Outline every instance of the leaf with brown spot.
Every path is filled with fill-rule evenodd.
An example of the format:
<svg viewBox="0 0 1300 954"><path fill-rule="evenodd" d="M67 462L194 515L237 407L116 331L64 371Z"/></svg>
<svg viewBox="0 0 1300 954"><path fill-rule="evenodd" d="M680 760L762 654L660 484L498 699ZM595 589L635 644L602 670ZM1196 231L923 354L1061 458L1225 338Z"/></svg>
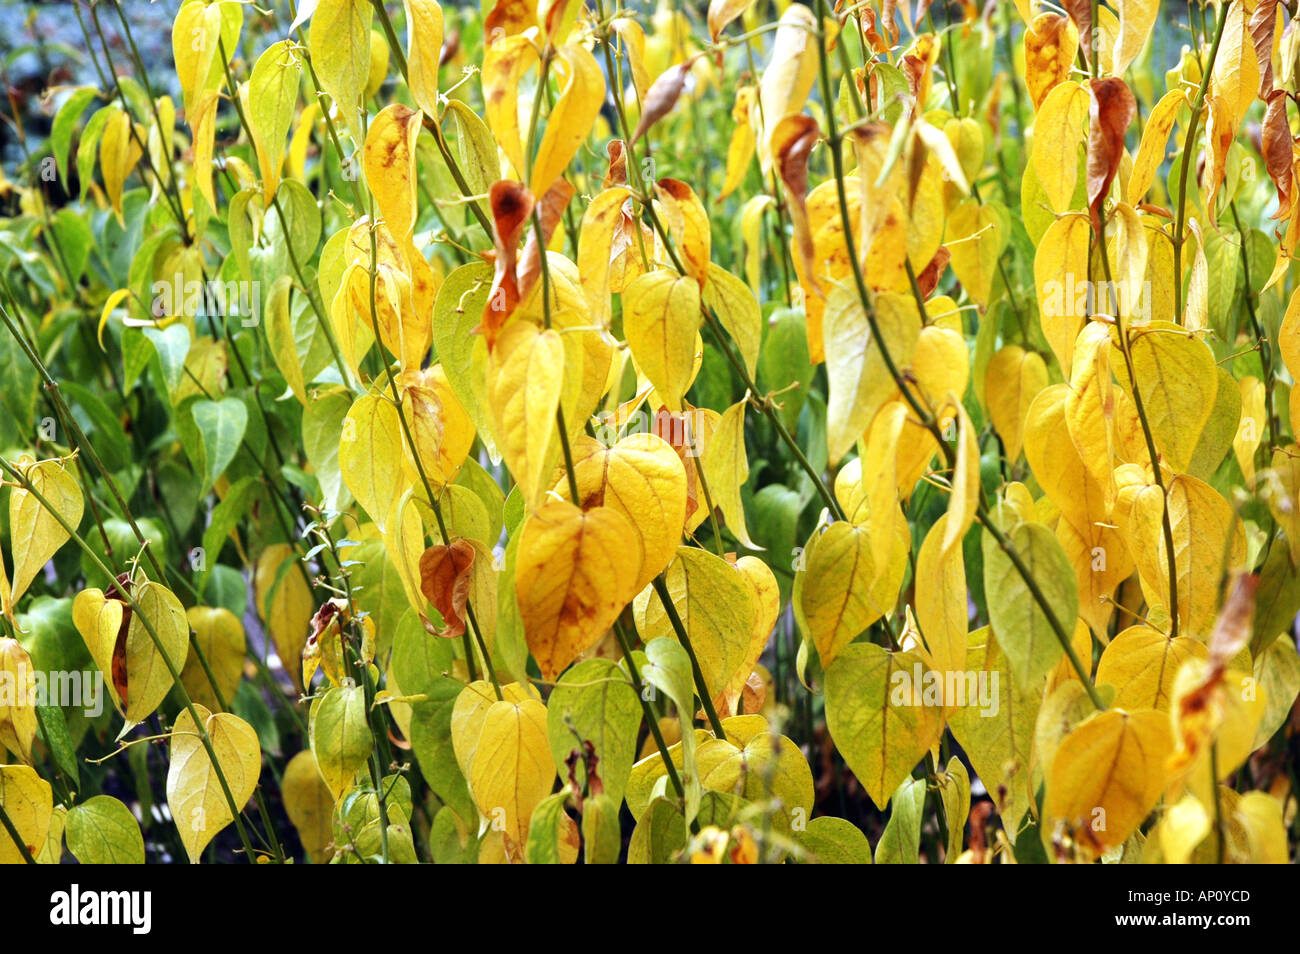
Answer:
<svg viewBox="0 0 1300 954"><path fill-rule="evenodd" d="M442 616L446 627L439 635L450 638L462 636L466 628L467 604L475 552L469 541L460 538L449 545L433 545L422 554L419 562L421 591Z"/></svg>
<svg viewBox="0 0 1300 954"><path fill-rule="evenodd" d="M1024 33L1025 81L1036 111L1052 88L1069 77L1079 45L1079 34L1072 20L1060 15L1046 12L1036 16Z"/></svg>
<svg viewBox="0 0 1300 954"><path fill-rule="evenodd" d="M1136 113L1136 100L1124 81L1113 77L1090 80L1090 127L1087 157L1087 191L1094 230L1101 231L1101 213L1106 195L1117 173L1124 150L1125 134Z"/></svg>
<svg viewBox="0 0 1300 954"><path fill-rule="evenodd" d="M494 279L479 329L484 334L489 350L494 347L498 333L519 302L521 295L516 270L518 243L529 223L534 204L534 198L531 192L519 182L500 180L489 188L489 203L493 214L496 250L494 264Z"/></svg>
<svg viewBox="0 0 1300 954"><path fill-rule="evenodd" d="M779 175L786 195L797 247L805 274L811 278L816 274L814 258L814 244L807 212L806 200L808 189L808 161L812 149L822 134L816 120L803 113L784 118L772 133L772 153L776 158ZM820 286L813 280L813 288L821 294Z"/></svg>
<svg viewBox="0 0 1300 954"><path fill-rule="evenodd" d="M543 197L536 210L540 222L543 242L549 243L556 227L561 220L565 209L575 193L574 187L564 178L559 178ZM522 256L517 265L517 277L521 298L528 295L540 274L541 259L536 227L528 227L525 232L527 236Z"/></svg>

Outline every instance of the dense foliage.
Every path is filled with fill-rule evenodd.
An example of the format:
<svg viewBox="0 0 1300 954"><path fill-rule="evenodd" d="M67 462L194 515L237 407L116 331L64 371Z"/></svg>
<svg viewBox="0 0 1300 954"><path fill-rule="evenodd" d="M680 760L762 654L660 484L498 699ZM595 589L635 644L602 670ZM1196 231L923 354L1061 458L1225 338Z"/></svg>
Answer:
<svg viewBox="0 0 1300 954"><path fill-rule="evenodd" d="M144 53L121 5L75 5L92 82L49 90L46 137L11 118L25 153L0 190L0 367L3 383L0 607L0 861L139 861L488 862L1286 862L1297 848L1300 502L1296 176L1300 26L1279 0L1223 0L1160 11L1157 0L928 4L737 1L619 7L611 0L508 0L443 10L435 0L299 0L297 7L186 0L173 11L170 68Z"/></svg>

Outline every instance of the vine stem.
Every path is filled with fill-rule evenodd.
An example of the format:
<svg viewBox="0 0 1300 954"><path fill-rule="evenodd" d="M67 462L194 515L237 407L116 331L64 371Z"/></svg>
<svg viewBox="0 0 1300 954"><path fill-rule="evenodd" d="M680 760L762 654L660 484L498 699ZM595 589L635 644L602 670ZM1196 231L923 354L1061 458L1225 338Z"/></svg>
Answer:
<svg viewBox="0 0 1300 954"><path fill-rule="evenodd" d="M949 468L956 470L956 453L944 437L933 415L910 390L881 335L877 318L857 254L847 199L842 158L840 151L841 140L832 108L831 80L825 33L823 29L819 34L819 73L822 97L827 106L828 139L846 246L856 287L875 342L885 365L903 397L942 450ZM1070 638L1031 571L1011 542L992 519L984 502L982 487L976 517L1010 559L1046 618L1049 625L1096 708L1101 710L1106 708L1085 668L1073 649ZM825 0L817 0L818 20L822 24L827 16Z"/></svg>
<svg viewBox="0 0 1300 954"><path fill-rule="evenodd" d="M199 718L193 702L180 677L180 673L173 661L164 649L160 638L152 622L126 587L118 587L118 591L124 596L136 617L140 619L173 681L174 687L195 726L220 785L242 843L250 861L254 860L254 852L242 819L242 810L236 803L203 721ZM79 533L27 478L4 458L0 456L0 470L16 481L41 504L105 577L111 581L117 578Z"/></svg>
<svg viewBox="0 0 1300 954"><path fill-rule="evenodd" d="M28 847L21 837L6 810L2 802L0 802L0 822L17 848L25 864L32 865L38 864Z"/></svg>
<svg viewBox="0 0 1300 954"><path fill-rule="evenodd" d="M1173 240L1174 262L1175 321L1180 325L1183 321L1184 297L1182 275L1182 258L1185 236L1188 172L1192 163L1194 142L1210 79L1225 29L1228 13L1233 0L1226 0L1220 6L1216 29L1210 52L1192 108L1191 116L1180 161L1179 192Z"/></svg>

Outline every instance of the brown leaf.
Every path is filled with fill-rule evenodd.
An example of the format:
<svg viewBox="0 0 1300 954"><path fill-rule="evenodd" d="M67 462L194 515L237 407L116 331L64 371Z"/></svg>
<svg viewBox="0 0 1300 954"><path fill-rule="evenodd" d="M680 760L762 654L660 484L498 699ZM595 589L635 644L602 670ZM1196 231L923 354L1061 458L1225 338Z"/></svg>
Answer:
<svg viewBox="0 0 1300 954"><path fill-rule="evenodd" d="M928 298L937 285L951 257L949 250L941 245L931 260L917 276L917 283L923 298Z"/></svg>
<svg viewBox="0 0 1300 954"><path fill-rule="evenodd" d="M795 237L803 268L803 273L811 277L815 275L815 249L806 207L808 187L808 164L810 152L822 135L818 125L812 117L804 114L796 114L782 119L772 134L772 150L777 160L777 168L785 191Z"/></svg>
<svg viewBox="0 0 1300 954"><path fill-rule="evenodd" d="M667 68L652 84L646 94L644 106L638 125L631 140L633 146L660 119L671 111L676 104L684 88L687 76L693 61L688 60Z"/></svg>
<svg viewBox="0 0 1300 954"><path fill-rule="evenodd" d="M628 180L627 171L627 159L624 141L618 139L610 141L607 147L608 165L608 170L604 180L604 187L608 188L627 185Z"/></svg>
<svg viewBox="0 0 1300 954"><path fill-rule="evenodd" d="M475 553L473 546L466 540L458 539L449 546L437 545L428 548L420 558L421 591L442 616L447 627L439 634L449 638L462 636L466 629L465 617Z"/></svg>
<svg viewBox="0 0 1300 954"><path fill-rule="evenodd" d="M1087 157L1087 191L1094 230L1101 232L1101 213L1106 195L1118 171L1124 148L1125 134L1136 113L1136 103L1133 95L1124 81L1118 78L1110 77L1090 80L1090 129Z"/></svg>
<svg viewBox="0 0 1300 954"><path fill-rule="evenodd" d="M479 328L485 336L489 352L493 348L499 331L518 304L521 297L516 271L518 243L529 223L534 204L532 193L521 183L507 180L499 180L489 188L489 201L494 221L495 241L494 280Z"/></svg>
<svg viewBox="0 0 1300 954"><path fill-rule="evenodd" d="M1209 660L1212 677L1208 681L1214 681L1226 668L1229 663L1250 641L1253 629L1253 618L1255 606L1255 594L1259 580L1258 576L1246 572L1237 575L1221 608L1209 641Z"/></svg>
<svg viewBox="0 0 1300 954"><path fill-rule="evenodd" d="M1266 108L1261 128L1261 150L1268 173L1278 190L1278 209L1271 218L1284 220L1290 216L1292 201L1293 171L1293 141L1290 130L1286 107L1288 96L1286 90L1278 89L1268 95Z"/></svg>
<svg viewBox="0 0 1300 954"><path fill-rule="evenodd" d="M1278 0L1261 0L1250 14L1247 27L1252 39L1258 62L1260 79L1259 94L1260 98L1268 102L1274 87L1272 57Z"/></svg>
<svg viewBox="0 0 1300 954"><path fill-rule="evenodd" d="M544 241L548 243L563 215L564 210L575 193L574 187L561 176L548 190L537 209ZM520 298L528 296L539 275L541 262L536 228L528 228L522 257L517 267Z"/></svg>
<svg viewBox="0 0 1300 954"><path fill-rule="evenodd" d="M1063 0L1062 5L1074 23L1078 32L1080 45L1087 62L1091 65L1092 57L1092 0Z"/></svg>

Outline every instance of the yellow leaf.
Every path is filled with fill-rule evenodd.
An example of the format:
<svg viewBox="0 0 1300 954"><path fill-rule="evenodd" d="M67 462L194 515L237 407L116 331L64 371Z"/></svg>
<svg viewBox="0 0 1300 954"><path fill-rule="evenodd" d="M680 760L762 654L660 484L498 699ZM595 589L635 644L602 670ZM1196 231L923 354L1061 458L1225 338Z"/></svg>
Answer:
<svg viewBox="0 0 1300 954"><path fill-rule="evenodd" d="M1188 472L1195 451L1214 406L1218 383L1214 354L1205 343L1170 322L1157 321L1149 326L1129 329L1131 356L1145 414L1163 463L1175 472ZM1111 361L1121 360L1117 341L1111 354ZM1120 373L1121 386L1128 392L1128 375Z"/></svg>
<svg viewBox="0 0 1300 954"><path fill-rule="evenodd" d="M306 852L313 863L324 863L329 859L324 850L333 842L333 822L334 798L320 773L314 756L310 750L303 750L296 754L285 767L280 787L286 812L295 828Z"/></svg>
<svg viewBox="0 0 1300 954"><path fill-rule="evenodd" d="M0 767L0 802L22 841L23 845L32 856L40 853L51 827L53 811L52 787L29 766L5 765ZM24 860L20 848L6 831L0 827L0 864L7 865L23 864Z"/></svg>
<svg viewBox="0 0 1300 954"><path fill-rule="evenodd" d="M1091 227L1086 215L1067 215L1056 219L1043 235L1034 257L1034 272L1042 331L1058 360L1064 376L1068 379L1072 371L1075 343L1087 314L1087 295L1090 287L1087 282Z"/></svg>
<svg viewBox="0 0 1300 954"><path fill-rule="evenodd" d="M722 511L726 524L740 543L750 550L762 549L750 539L746 526L741 491L749 475L749 464L744 442L744 415L748 399L748 393L745 398L728 408L724 413L701 456L700 464L714 505Z"/></svg>
<svg viewBox="0 0 1300 954"><path fill-rule="evenodd" d="M873 338L865 310L855 290L839 284L832 291L827 302L825 316L826 359L829 388L827 415L827 437L830 463L837 463L866 430L879 409L896 389L877 343ZM882 340L896 367L900 369L910 364L921 329L921 318L912 297L883 292L875 297L875 313Z"/></svg>
<svg viewBox="0 0 1300 954"><path fill-rule="evenodd" d="M761 73L758 100L764 130L758 142L764 177L768 176L772 167L772 135L783 118L801 111L816 78L819 59L817 36L818 25L812 12L806 5L795 3L787 7L780 20L767 66Z"/></svg>
<svg viewBox="0 0 1300 954"><path fill-rule="evenodd" d="M339 448L339 466L345 484L374 523L382 530L396 500L404 490L403 457L403 437L400 418L394 405L386 397L375 394L366 394L357 399L344 419Z"/></svg>
<svg viewBox="0 0 1300 954"><path fill-rule="evenodd" d="M957 410L957 437L956 460L949 497L943 545L944 553L958 546L974 521L978 509L981 492L980 458L978 440L973 424L958 397L950 394L947 402Z"/></svg>
<svg viewBox="0 0 1300 954"><path fill-rule="evenodd" d="M964 558L960 547L943 548L947 515L941 515L928 532L917 557L915 572L915 604L916 620L926 644L933 667L940 673L957 672L966 669L968 612L968 599Z"/></svg>
<svg viewBox="0 0 1300 954"><path fill-rule="evenodd" d="M1122 844L1136 830L1160 798L1166 779L1165 760L1171 748L1168 717L1151 710L1127 711L1113 708L1095 715L1067 734L1057 749L1048 774L1046 813L1049 822L1062 821L1080 844L1095 853Z"/></svg>
<svg viewBox="0 0 1300 954"><path fill-rule="evenodd" d="M416 104L433 120L439 120L438 101L438 71L441 59L444 29L443 11L436 0L403 0L408 32L407 65L408 86Z"/></svg>
<svg viewBox="0 0 1300 954"><path fill-rule="evenodd" d="M480 812L503 834L508 855L521 854L534 808L550 793L556 774L548 743L546 707L541 701L529 698L522 701L495 701L486 711L469 776L470 788Z"/></svg>
<svg viewBox="0 0 1300 954"><path fill-rule="evenodd" d="M1108 325L1091 321L1080 333L1075 343L1075 354L1069 388L1065 402L1065 417L1069 435L1084 466L1102 490L1104 498L1104 515L1114 506L1116 491L1113 470L1115 466L1114 403L1110 362L1110 329Z"/></svg>
<svg viewBox="0 0 1300 954"><path fill-rule="evenodd" d="M1131 626L1114 638L1103 652L1097 669L1096 680L1097 685L1112 685L1117 687L1113 705L1126 709L1153 709L1168 712L1171 702L1175 678L1183 664L1190 659L1207 660L1208 652L1204 643L1187 636L1169 637L1147 625Z"/></svg>
<svg viewBox="0 0 1300 954"><path fill-rule="evenodd" d="M35 671L29 654L17 640L9 637L0 637L0 751L7 749L24 762L32 762L32 745L38 726L35 703L29 690L34 684Z"/></svg>
<svg viewBox="0 0 1300 954"><path fill-rule="evenodd" d="M801 613L824 667L829 667L842 650L860 633L892 607L876 604L872 587L877 575L874 561L871 528L836 521L821 534L815 534L803 553L805 568L796 576L795 597L796 612Z"/></svg>
<svg viewBox="0 0 1300 954"><path fill-rule="evenodd" d="M494 417L493 429L501 443L500 450L528 508L538 508L548 487L550 464L558 450L553 440L556 416L564 389L566 360L565 347L559 332L517 319L505 327L490 357L487 398Z"/></svg>
<svg viewBox="0 0 1300 954"><path fill-rule="evenodd" d="M663 575L666 589L697 656L707 689L713 699L722 693L747 657L758 610L748 578L722 558L698 548L682 546ZM637 596L634 606L634 616L638 630L646 643L661 637L677 638L659 594L647 588Z"/></svg>
<svg viewBox="0 0 1300 954"><path fill-rule="evenodd" d="M1156 21L1159 9L1159 0L1118 0L1119 28L1115 44L1111 68L1112 75L1122 76L1144 47Z"/></svg>
<svg viewBox="0 0 1300 954"><path fill-rule="evenodd" d="M265 203L269 206L277 188L285 151L285 142L292 124L302 72L300 60L287 39L271 45L259 58L250 76L247 95L248 105L247 119L251 131L262 180Z"/></svg>
<svg viewBox="0 0 1300 954"><path fill-rule="evenodd" d="M118 221L122 222L122 192L124 183L143 153L134 134L131 117L126 111L114 108L104 126L99 151L105 189ZM196 149L195 168L199 171L199 157ZM207 192L209 204L213 204L210 187Z"/></svg>
<svg viewBox="0 0 1300 954"><path fill-rule="evenodd" d="M1033 400L1049 383L1047 368L1039 354L1027 351L1016 345L1008 345L996 352L990 360L986 373L985 393L990 418L1004 446L1007 460L1013 462L1018 459L1024 443L1024 423Z"/></svg>
<svg viewBox="0 0 1300 954"><path fill-rule="evenodd" d="M221 693L229 706L239 685L246 656L246 640L243 625L229 609L195 606L187 610L187 621L194 634L197 647L206 660ZM192 700L210 710L220 711L222 707L196 652L187 656L180 680Z"/></svg>
<svg viewBox="0 0 1300 954"><path fill-rule="evenodd" d="M570 503L554 500L527 517L522 529L516 565L516 598L528 646L546 680L553 680L574 660L597 643L636 592L634 588L641 574L642 550L639 534L621 511L610 506L599 506L583 511Z"/></svg>
<svg viewBox="0 0 1300 954"><path fill-rule="evenodd" d="M519 119L518 89L521 79L538 61L538 52L531 37L526 35L513 35L498 38L486 44L482 74L485 116L497 142L518 178L523 179L525 167L524 148ZM534 196L545 194L534 191Z"/></svg>
<svg viewBox="0 0 1300 954"><path fill-rule="evenodd" d="M705 306L712 309L732 339L751 377L755 378L762 334L762 317L758 301L744 282L716 264L709 263L706 281L702 291L702 299Z"/></svg>
<svg viewBox="0 0 1300 954"><path fill-rule="evenodd" d="M1046 97L1057 85L1069 78L1079 43L1078 29L1068 16L1045 12L1038 14L1029 24L1023 36L1025 59L1025 81L1035 108L1039 108Z"/></svg>
<svg viewBox="0 0 1300 954"><path fill-rule="evenodd" d="M1260 66L1249 25L1250 11L1243 2L1224 8L1221 14L1226 20L1212 72L1213 87L1224 112L1224 127L1233 131L1228 135L1234 135L1258 93L1260 82Z"/></svg>
<svg viewBox="0 0 1300 954"><path fill-rule="evenodd" d="M376 201L379 213L390 232L400 241L408 239L412 234L417 214L416 143L421 127L422 112L394 102L382 110L370 122L364 143L363 160L366 182Z"/></svg>
<svg viewBox="0 0 1300 954"><path fill-rule="evenodd" d="M299 555L289 543L276 543L267 547L258 558L254 575L254 589L258 614L265 624L277 654L295 683L301 684L301 657L308 638L311 618L315 610L312 593L297 564Z"/></svg>
<svg viewBox="0 0 1300 954"><path fill-rule="evenodd" d="M682 399L692 382L696 369L696 344L701 321L699 284L691 277L674 275L666 271L655 271L637 277L624 292L624 333L638 368L645 374L668 409L675 413L682 411Z"/></svg>
<svg viewBox="0 0 1300 954"><path fill-rule="evenodd" d="M1060 213L1070 209L1078 171L1080 147L1088 121L1089 95L1084 86L1072 80L1067 80L1054 87L1042 103L1035 118L1031 151L1032 166L1052 211Z"/></svg>
<svg viewBox="0 0 1300 954"><path fill-rule="evenodd" d="M551 110L532 170L529 188L535 196L544 196L568 166L582 144L589 136L606 94L604 76L594 57L583 45L571 44L560 48L551 68L560 81L560 92ZM539 90L535 95L545 94Z"/></svg>
<svg viewBox="0 0 1300 954"><path fill-rule="evenodd" d="M234 819L216 770L220 768L236 807L241 809L254 793L261 770L261 751L256 731L245 721L230 713L214 714L195 704L194 709L209 737L216 759L216 766L203 745L198 727L188 711L182 710L171 732L166 790L168 807L191 862L196 863L212 838Z"/></svg>
<svg viewBox="0 0 1300 954"><path fill-rule="evenodd" d="M1128 203L1135 206L1140 204L1149 189L1160 166L1164 161L1168 137L1180 110L1188 103L1186 93L1180 89L1173 89L1167 93L1156 103L1144 125L1138 150L1134 158L1127 188ZM1146 0L1136 0L1136 5L1142 5Z"/></svg>
<svg viewBox="0 0 1300 954"><path fill-rule="evenodd" d="M1006 244L1007 237L994 210L972 198L962 201L949 215L943 242L951 254L951 267L971 297L978 303L986 306L989 301L1000 255Z"/></svg>
<svg viewBox="0 0 1300 954"><path fill-rule="evenodd" d="M638 593L665 569L676 555L686 517L687 497L687 479L682 460L667 441L652 433L633 433L608 448L596 440L583 435L573 444L574 476L579 496L578 505L584 509L603 506L620 512L634 528L642 541L644 559L633 591ZM561 477L554 490L568 500L568 480Z"/></svg>
<svg viewBox="0 0 1300 954"><path fill-rule="evenodd" d="M362 141L360 111L363 93L370 75L372 6L368 0L318 0L311 22L308 45L311 61L322 88L334 102L357 143Z"/></svg>
<svg viewBox="0 0 1300 954"><path fill-rule="evenodd" d="M631 196L631 190L623 185L602 190L593 200L584 214L579 235L577 258L582 288L590 314L590 323L601 328L607 327L610 319L611 270L616 253L615 235L624 221L624 205Z"/></svg>
<svg viewBox="0 0 1300 954"><path fill-rule="evenodd" d="M10 540L15 544L13 577L7 612L12 616L12 608L23 595L33 580L69 538L58 517L75 529L80 524L84 505L82 493L76 479L60 460L46 460L31 465L24 470L27 481L53 508L53 513L31 492L20 486L12 488L9 501L9 524Z"/></svg>

